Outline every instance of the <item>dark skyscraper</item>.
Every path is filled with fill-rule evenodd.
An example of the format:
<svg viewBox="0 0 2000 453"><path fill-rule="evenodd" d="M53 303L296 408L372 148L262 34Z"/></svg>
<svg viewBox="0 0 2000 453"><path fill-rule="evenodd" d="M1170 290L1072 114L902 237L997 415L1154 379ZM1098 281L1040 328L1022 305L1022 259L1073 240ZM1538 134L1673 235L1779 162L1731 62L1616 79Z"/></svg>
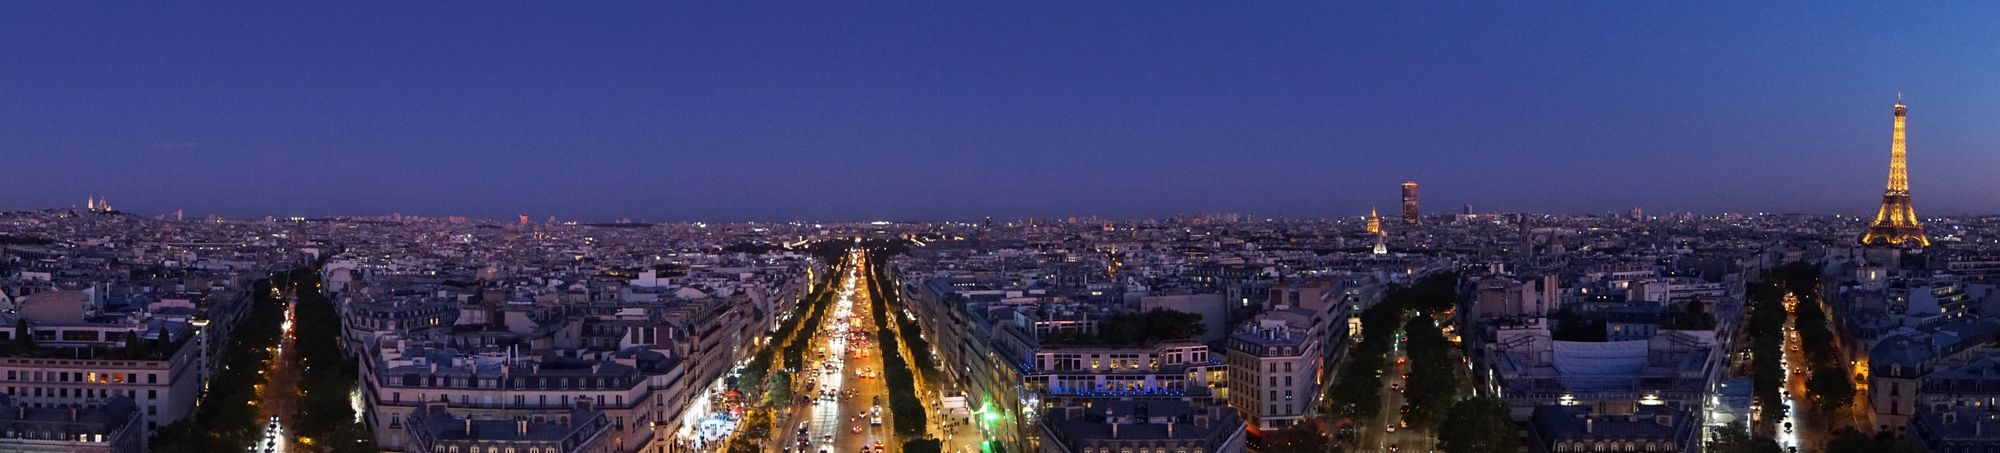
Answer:
<svg viewBox="0 0 2000 453"><path fill-rule="evenodd" d="M1411 181L1406 181L1401 184L1402 194L1402 216L1405 224L1414 225L1419 223L1419 194L1418 183Z"/></svg>

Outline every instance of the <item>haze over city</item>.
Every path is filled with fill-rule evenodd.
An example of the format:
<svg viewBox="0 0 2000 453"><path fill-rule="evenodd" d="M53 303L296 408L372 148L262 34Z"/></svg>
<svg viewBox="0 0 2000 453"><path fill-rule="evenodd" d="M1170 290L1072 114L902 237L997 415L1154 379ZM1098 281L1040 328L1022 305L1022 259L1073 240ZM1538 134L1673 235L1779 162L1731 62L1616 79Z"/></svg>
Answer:
<svg viewBox="0 0 2000 453"><path fill-rule="evenodd" d="M1418 180L1433 211L1624 212L1780 212L1869 214L1887 162L1888 112L1900 93L1908 104L1911 189L1927 215L2000 213L2000 183L1987 174L2000 163L2000 85L2000 6L1973 3L1914 8L1899 4L1479 4L1039 2L963 4L771 5L689 2L629 4L384 2L312 4L36 2L0 14L0 147L8 168L0 209L80 206L85 197L102 196L133 212L244 217L408 214L658 221L953 219L1091 216L1137 218L1209 211L1299 218L1351 217L1394 206L1398 181Z"/></svg>

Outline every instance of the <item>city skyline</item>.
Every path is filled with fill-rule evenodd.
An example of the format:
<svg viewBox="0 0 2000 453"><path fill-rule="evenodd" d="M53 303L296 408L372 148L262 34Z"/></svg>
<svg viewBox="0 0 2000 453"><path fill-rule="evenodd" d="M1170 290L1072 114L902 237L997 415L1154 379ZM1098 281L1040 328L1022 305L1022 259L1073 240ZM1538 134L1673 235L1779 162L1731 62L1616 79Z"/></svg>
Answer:
<svg viewBox="0 0 2000 453"><path fill-rule="evenodd" d="M1178 212L1146 217L1117 217L1089 214L1057 216L954 218L803 218L777 219L724 219L674 218L662 219L627 216L611 218L542 216L523 214L507 216L488 216L449 213L425 213L394 211L385 213L274 214L234 216L215 214L195 215L178 209L156 212L106 208L110 199L102 197L90 197L85 204L0 210L0 214L71 210L132 215L165 220L194 221L210 218L229 220L279 220L380 219L398 218L410 220L489 222L507 225L540 225L553 223L603 225L628 223L639 224L848 224L881 223L923 224L930 223L977 224L986 221L1014 223L1086 221L1099 222L1136 222L1180 219L1231 218L1235 221L1370 221L1378 216L1377 210L1358 215L1302 216L1264 215L1253 212L1218 211ZM1709 218L1725 216L1801 216L1838 217L1848 221L1867 222L1872 216L1847 213L1824 213L1769 211L1652 211L1634 207L1643 216L1634 216L1633 211L1565 212L1477 210L1467 213L1475 216L1514 215L1578 218L1585 217L1651 219L1690 216ZM1927 217L1944 218L1977 218L1992 217L2000 214L1945 214ZM1455 217L1465 212L1454 211L1445 213L1431 213L1426 216ZM1412 228L1418 226L1405 223L1401 227ZM91 201L104 204L93 207Z"/></svg>
<svg viewBox="0 0 2000 453"><path fill-rule="evenodd" d="M0 450L90 453L1418 453L1898 453L2000 451L2000 196L2000 127L2000 4L1199 2L457 2L221 3L214 2L23 2L0 13L0 213Z"/></svg>
<svg viewBox="0 0 2000 453"><path fill-rule="evenodd" d="M13 101L0 106L0 143L15 167L0 210L62 207L96 195L137 213L235 217L411 214L652 221L894 220L1069 217L1156 218L1182 213L1237 212L1284 218L1355 217L1396 205L1390 186L1418 180L1434 212L1626 212L1779 212L1866 215L1875 209L1890 134L1879 113L1903 91L1911 108L1909 174L1927 216L2000 214L1992 178L1996 89L1977 85L2000 70L1990 43L2000 39L1988 5L1901 11L1889 5L1680 7L1234 5L1136 9L1121 5L757 9L745 6L455 8L450 5L401 5L399 15L306 6L241 10L222 6L153 5L124 8L47 3L0 16L9 59L26 63L0 77Z"/></svg>
<svg viewBox="0 0 2000 453"><path fill-rule="evenodd" d="M1894 121L1889 175L1887 179L1888 194L1877 212L1869 233L1861 240L1865 243L1873 242L1878 234L1914 236L1916 241L1928 245L1910 200L1905 144L1905 120L1907 109L1900 95L1894 106ZM1422 217L1419 206L1419 182L1404 181L1398 184L1403 224L1416 226ZM860 222L891 220L896 221L963 221L968 219L903 219L872 218L868 219L793 219L773 220L767 219L727 220L723 222L790 222L805 221ZM94 195L87 198L81 208L95 212L115 212L106 197ZM414 218L477 218L483 220L504 220L506 216L480 217L444 213L440 214L411 214ZM1519 211L1523 213L1561 215L1621 215L1615 211L1595 212L1547 212ZM326 217L404 217L402 212L396 211L389 214L327 214ZM1219 214L1237 215L1245 213L1226 211L1175 213L1170 217ZM1371 232L1379 232L1376 209L1371 207L1367 217ZM175 209L169 213L155 214L159 216L171 216L177 220L185 217L184 209ZM611 223L605 219L572 219L560 219L572 222ZM1629 217L1642 220L1643 207L1633 207ZM530 214L518 214L518 223L524 225L532 223ZM1467 203L1464 214L1502 212L1506 211L1477 211ZM681 222L701 223L703 219L670 219L662 223ZM1884 228L1910 228L1912 233L1877 231ZM1667 211L1666 215L1697 214L1692 211ZM1757 214L1802 214L1795 212L1758 212ZM615 222L629 222L633 220L630 216L619 217ZM1322 218L1352 218L1350 214ZM559 219L551 215L543 222L553 222ZM1086 214L1085 218L1100 219L1096 214ZM1903 240L1897 237L1892 243L1899 243ZM1742 214L1736 212L1722 211L1726 214ZM1020 219L1035 219L1039 217L1029 216ZM1078 215L1070 215L1068 219L1077 219ZM311 216L288 215L295 218ZM1975 217L1988 214L1969 214ZM640 222L654 222L650 218ZM1844 212L1835 216L1848 216ZM1282 216L1264 218L1288 218ZM1309 219L1322 217L1303 217Z"/></svg>

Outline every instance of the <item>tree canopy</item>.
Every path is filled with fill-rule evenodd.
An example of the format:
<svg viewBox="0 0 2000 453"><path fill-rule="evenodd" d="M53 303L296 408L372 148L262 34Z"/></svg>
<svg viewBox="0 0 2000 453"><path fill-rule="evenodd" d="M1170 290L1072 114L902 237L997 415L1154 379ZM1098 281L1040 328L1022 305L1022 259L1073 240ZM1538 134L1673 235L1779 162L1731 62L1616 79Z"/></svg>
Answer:
<svg viewBox="0 0 2000 453"><path fill-rule="evenodd" d="M1403 418L1414 428L1434 430L1445 420L1446 412L1452 407L1460 389L1455 362L1450 354L1451 346L1432 317L1418 316L1409 319L1404 328L1405 335L1408 339L1409 375L1405 396L1412 410Z"/></svg>
<svg viewBox="0 0 2000 453"><path fill-rule="evenodd" d="M1386 299L1361 313L1361 341L1350 348L1349 356L1342 364L1332 392L1325 403L1333 414L1356 421L1372 419L1379 409L1381 402L1381 377L1384 369L1389 365L1387 357L1395 340L1395 334L1403 321L1404 311L1394 299Z"/></svg>
<svg viewBox="0 0 2000 453"><path fill-rule="evenodd" d="M1751 311L1750 322L1746 331L1751 336L1753 391L1757 405L1766 413L1783 413L1784 399L1780 393L1788 372L1781 363L1783 353L1784 329L1788 316L1783 304L1783 296L1787 293L1785 284L1778 281L1781 274L1774 270L1765 273L1763 282L1749 284L1747 298ZM1767 433L1774 429L1778 417L1764 417L1758 422L1757 431Z"/></svg>
<svg viewBox="0 0 2000 453"><path fill-rule="evenodd" d="M792 397L791 389L793 384L793 379L791 373L785 370L777 370L769 373L765 383L764 406L768 408L780 408L788 405Z"/></svg>
<svg viewBox="0 0 2000 453"><path fill-rule="evenodd" d="M911 439L903 443L903 447L901 451L905 453L939 453L943 451L943 444L941 440L932 438L922 438L920 439Z"/></svg>
<svg viewBox="0 0 2000 453"><path fill-rule="evenodd" d="M1745 425L1733 423L1713 431L1707 442L1707 451L1711 453L1783 453L1782 448L1774 440L1754 438Z"/></svg>
<svg viewBox="0 0 2000 453"><path fill-rule="evenodd" d="M1833 438L1827 442L1826 452L1831 453L1910 453L1916 450L1902 442L1891 432L1883 431L1872 434L1862 432L1850 427L1845 427L1835 432Z"/></svg>
<svg viewBox="0 0 2000 453"><path fill-rule="evenodd" d="M1520 449L1520 441L1506 405L1501 399L1490 397L1480 397L1460 401L1452 406L1443 423L1451 429L1440 430L1437 434L1439 450L1448 453L1478 453L1511 452Z"/></svg>
<svg viewBox="0 0 2000 453"><path fill-rule="evenodd" d="M1845 373L1845 368L1834 366L1824 366L1816 369L1811 378L1806 381L1807 394L1813 399L1816 408L1828 411L1843 409L1847 408L1853 402L1855 391L1852 381Z"/></svg>
<svg viewBox="0 0 2000 453"><path fill-rule="evenodd" d="M1412 309L1424 314L1433 315L1443 313L1456 307L1458 274L1454 272L1439 272L1427 275L1411 285L1391 287L1385 295L1385 299L1395 299L1400 300L1405 308Z"/></svg>

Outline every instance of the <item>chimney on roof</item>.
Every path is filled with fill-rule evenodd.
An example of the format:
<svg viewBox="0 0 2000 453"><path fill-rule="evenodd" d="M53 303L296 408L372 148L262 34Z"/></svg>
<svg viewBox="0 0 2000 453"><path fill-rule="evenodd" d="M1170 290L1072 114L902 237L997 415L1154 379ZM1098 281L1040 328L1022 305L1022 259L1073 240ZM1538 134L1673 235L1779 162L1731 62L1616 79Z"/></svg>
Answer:
<svg viewBox="0 0 2000 453"><path fill-rule="evenodd" d="M1594 433L1594 418L1586 416L1585 421L1585 430L1586 434Z"/></svg>
<svg viewBox="0 0 2000 453"><path fill-rule="evenodd" d="M1115 417L1115 412L1110 408L1106 408L1105 415L1106 422L1111 425L1111 437L1115 440L1118 436L1118 423Z"/></svg>
<svg viewBox="0 0 2000 453"><path fill-rule="evenodd" d="M518 435L525 438L528 432L528 421L524 419L517 421L518 431Z"/></svg>
<svg viewBox="0 0 2000 453"><path fill-rule="evenodd" d="M465 435L469 437L473 437L474 433L472 423L473 421L469 413L464 420Z"/></svg>

